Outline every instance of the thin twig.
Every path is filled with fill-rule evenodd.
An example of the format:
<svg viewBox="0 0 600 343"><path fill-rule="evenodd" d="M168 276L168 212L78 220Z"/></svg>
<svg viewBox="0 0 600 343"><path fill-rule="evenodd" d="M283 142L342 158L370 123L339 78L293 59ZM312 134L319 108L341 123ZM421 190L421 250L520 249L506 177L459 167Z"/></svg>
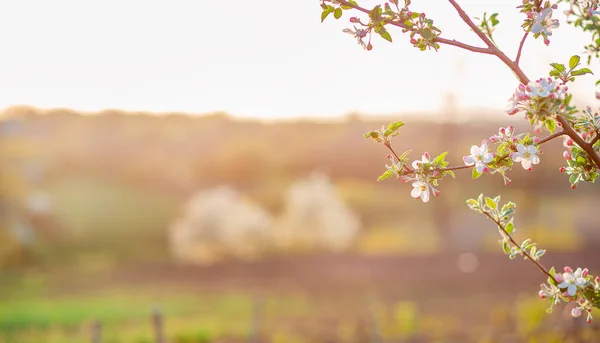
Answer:
<svg viewBox="0 0 600 343"><path fill-rule="evenodd" d="M557 132L542 139L537 143L539 145L558 137L566 134L566 132L564 130L560 130L562 131Z"/></svg>
<svg viewBox="0 0 600 343"><path fill-rule="evenodd" d="M488 48L482 47L478 47L463 43L459 41L452 39L448 39L440 37L437 37L433 40L438 43L443 44L454 46L467 50L474 52L485 54L494 54L494 51ZM368 14L371 12L367 9L351 3L344 0L337 0L336 2L342 5L351 7L355 9L364 13ZM409 27L402 22L390 21L386 22L390 24L404 29L409 29Z"/></svg>
<svg viewBox="0 0 600 343"><path fill-rule="evenodd" d="M509 239L512 244L517 247L520 248L520 246L514 239L506 230L502 223L497 220L494 218L488 213L484 211L481 212L484 214L498 226ZM531 256L527 251L521 250L521 253L526 257L533 263L534 263L539 270L550 278L554 280L554 278L547 269L542 266L538 261L534 260Z"/></svg>
<svg viewBox="0 0 600 343"><path fill-rule="evenodd" d="M515 59L514 64L519 65L519 63L521 56L523 47L527 37L529 33L529 31L526 31L520 43L517 54Z"/></svg>

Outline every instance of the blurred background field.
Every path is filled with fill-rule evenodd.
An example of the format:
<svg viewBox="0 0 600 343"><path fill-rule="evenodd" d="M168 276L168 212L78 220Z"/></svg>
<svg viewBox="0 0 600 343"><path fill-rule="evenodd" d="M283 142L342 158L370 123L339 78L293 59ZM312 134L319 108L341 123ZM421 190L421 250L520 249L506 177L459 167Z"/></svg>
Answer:
<svg viewBox="0 0 600 343"><path fill-rule="evenodd" d="M504 186L500 176L486 176L467 184L468 173L441 182L441 196L426 204L409 197L411 187L396 180L376 183L387 162L385 148L362 138L362 134L392 120L410 118L394 143L398 152L414 147L413 160L426 150L435 155L448 150L451 164L460 164L467 147L496 132L500 124L489 121L462 123L427 121L411 115L374 119L353 115L337 120L272 121L268 122L234 119L222 113L194 117L179 113L157 114L110 111L85 115L67 109L43 110L27 107L11 107L0 114L0 282L0 342L89 342L94 321L102 323L102 342L155 342L150 319L153 308L161 309L167 342L244 342L255 338L267 342L543 342L592 341L600 335L597 324L586 325L566 319L562 307L550 316L545 313L546 303L536 298L537 287L544 279L524 260L509 261L500 251L495 227L468 209L463 201L482 192L517 202L518 238L531 237L549 252L543 263L561 268L565 264L599 270L600 237L592 203L599 196L596 185L583 185L575 192L557 171L562 162L559 153L543 154L541 167L530 172L514 168L511 187ZM542 149L560 152L561 142L551 142ZM515 122L519 130L527 130L526 122ZM494 118L493 113L481 113L481 118Z"/></svg>

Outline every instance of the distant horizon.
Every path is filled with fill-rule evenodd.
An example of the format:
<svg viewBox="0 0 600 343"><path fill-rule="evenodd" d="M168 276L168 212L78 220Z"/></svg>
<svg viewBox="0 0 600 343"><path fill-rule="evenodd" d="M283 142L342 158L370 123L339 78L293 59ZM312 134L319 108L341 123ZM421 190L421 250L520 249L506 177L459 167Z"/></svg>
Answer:
<svg viewBox="0 0 600 343"><path fill-rule="evenodd" d="M224 111L214 111L199 113L180 111L161 111L131 110L115 108L107 108L94 111L89 111L65 107L44 108L30 105L15 105L0 109L0 119L5 115L30 109L43 115L52 112L62 111L75 113L84 116L95 116L107 114L111 112L119 112L125 115L137 115L163 117L179 115L194 118L217 116L223 116L239 122L252 121L271 123L304 121L327 122L333 122L346 121L354 117L362 121L409 120L413 121L458 122L511 122L524 119L520 116L509 116L505 114L503 109L485 108L474 107L470 108L453 108L451 116L441 116L439 111L406 111L394 113L365 113L354 111L339 115L328 115L310 114L298 116L276 117L267 117L238 115ZM477 114L495 114L499 114L488 117L482 117Z"/></svg>
<svg viewBox="0 0 600 343"><path fill-rule="evenodd" d="M408 36L395 29L390 29L394 44L374 36L372 52L363 50L351 36L341 31L351 26L348 19L357 13L347 12L337 21L331 16L324 23L320 22L321 9L317 1L280 2L275 6L258 4L242 0L200 2L192 0L150 2L139 0L124 1L111 0L90 4L75 0L46 1L8 2L0 5L0 39L6 52L0 65L0 109L22 103L41 108L75 108L87 112L108 108L157 112L209 113L223 111L238 117L266 119L320 117L339 118L349 113L387 114L404 112L439 113L445 107L448 95L452 95L458 108L503 108L519 83L511 71L496 58L442 45L439 51L419 51L408 42ZM554 13L561 23L553 32L549 46L530 36L524 47L520 66L532 80L548 76L551 62L566 63L573 54L580 54L591 38L566 23L562 5ZM524 30L520 26L525 16L516 10L521 0L483 1L459 0L460 4L472 18L497 11L500 24L494 34L494 40L510 58L514 57ZM443 31L443 37L479 46L483 44L462 20L448 2L414 1L413 10L427 13ZM595 106L595 75L580 76L569 88L581 102ZM369 8L383 1L378 0L362 0L361 4ZM216 13L228 13L225 21ZM596 59L590 69L596 69Z"/></svg>

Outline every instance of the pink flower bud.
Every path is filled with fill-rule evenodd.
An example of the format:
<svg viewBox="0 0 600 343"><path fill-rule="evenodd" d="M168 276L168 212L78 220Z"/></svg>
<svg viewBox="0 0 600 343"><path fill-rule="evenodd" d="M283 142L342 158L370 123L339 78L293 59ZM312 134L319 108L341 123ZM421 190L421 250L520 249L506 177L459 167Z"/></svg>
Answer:
<svg viewBox="0 0 600 343"><path fill-rule="evenodd" d="M571 267L567 266L565 266L564 269L565 272L568 273L572 273L573 271Z"/></svg>
<svg viewBox="0 0 600 343"><path fill-rule="evenodd" d="M576 318L580 317L582 313L582 312L580 307L576 307L571 310L571 315Z"/></svg>
<svg viewBox="0 0 600 343"><path fill-rule="evenodd" d="M387 158L390 159L391 159L391 154L387 154Z"/></svg>
<svg viewBox="0 0 600 343"><path fill-rule="evenodd" d="M548 46L550 44L550 40L547 38L544 39L544 44Z"/></svg>
<svg viewBox="0 0 600 343"><path fill-rule="evenodd" d="M562 274L558 274L554 276L554 279L556 283L561 283L563 281L563 277Z"/></svg>
<svg viewBox="0 0 600 343"><path fill-rule="evenodd" d="M502 127L499 129L499 133L503 135L504 135L506 131L504 127Z"/></svg>
<svg viewBox="0 0 600 343"><path fill-rule="evenodd" d="M439 196L440 192L439 190L435 189L433 189L433 195L435 196Z"/></svg>
<svg viewBox="0 0 600 343"><path fill-rule="evenodd" d="M489 140L494 143L498 141L497 140L496 137L492 136Z"/></svg>
<svg viewBox="0 0 600 343"><path fill-rule="evenodd" d="M568 291L565 291L563 294L564 297L569 297L569 295Z"/></svg>
<svg viewBox="0 0 600 343"><path fill-rule="evenodd" d="M553 9L557 9L558 8L557 4L554 4L550 7Z"/></svg>
<svg viewBox="0 0 600 343"><path fill-rule="evenodd" d="M504 182L506 186L510 186L511 182L510 180L505 180L505 182Z"/></svg>
<svg viewBox="0 0 600 343"><path fill-rule="evenodd" d="M373 47L371 43L369 42L367 45L367 51L371 51Z"/></svg>
<svg viewBox="0 0 600 343"><path fill-rule="evenodd" d="M567 160L570 160L572 156L570 152L569 151L565 151L564 153L563 151L563 158Z"/></svg>
<svg viewBox="0 0 600 343"><path fill-rule="evenodd" d="M484 139L482 140L482 144L488 145L488 140Z"/></svg>
<svg viewBox="0 0 600 343"><path fill-rule="evenodd" d="M433 173L433 176L436 177L440 175L440 172L437 170L436 169Z"/></svg>
<svg viewBox="0 0 600 343"><path fill-rule="evenodd" d="M406 14L409 18L410 17L412 16L412 12L411 11L407 11Z"/></svg>
<svg viewBox="0 0 600 343"><path fill-rule="evenodd" d="M573 144L573 140L570 138L568 138L565 143L567 146L572 146Z"/></svg>
<svg viewBox="0 0 600 343"><path fill-rule="evenodd" d="M507 130L507 134L509 134L509 135L513 133L514 132L514 128L512 125L508 127Z"/></svg>
<svg viewBox="0 0 600 343"><path fill-rule="evenodd" d="M430 158L430 154L426 151L424 154L425 158L429 160Z"/></svg>
<svg viewBox="0 0 600 343"><path fill-rule="evenodd" d="M588 318L586 321L588 324L592 322L592 318Z"/></svg>
<svg viewBox="0 0 600 343"><path fill-rule="evenodd" d="M485 173L489 172L489 168L488 167L484 167L483 172Z"/></svg>
<svg viewBox="0 0 600 343"><path fill-rule="evenodd" d="M425 13L421 13L420 15L422 19L425 19L426 16Z"/></svg>
<svg viewBox="0 0 600 343"><path fill-rule="evenodd" d="M418 43L416 39L412 38L411 37L410 42L411 44L416 45L418 44L416 43Z"/></svg>
<svg viewBox="0 0 600 343"><path fill-rule="evenodd" d="M573 189L576 189L577 185L575 184L571 185L572 190Z"/></svg>
<svg viewBox="0 0 600 343"><path fill-rule="evenodd" d="M356 17L352 17L349 19L351 23L358 23L359 21L360 20Z"/></svg>
<svg viewBox="0 0 600 343"><path fill-rule="evenodd" d="M528 11L526 14L529 19L533 18L533 13L532 11Z"/></svg>
<svg viewBox="0 0 600 343"><path fill-rule="evenodd" d="M600 276L597 276L595 279L596 282L600 282Z"/></svg>
<svg viewBox="0 0 600 343"><path fill-rule="evenodd" d="M546 292L544 290L540 290L539 293L538 293L541 299L545 299L546 297Z"/></svg>
<svg viewBox="0 0 600 343"><path fill-rule="evenodd" d="M584 140L587 138L588 134L588 132L583 132L582 135L581 135Z"/></svg>
<svg viewBox="0 0 600 343"><path fill-rule="evenodd" d="M586 268L584 268L581 275L584 277L585 277L589 274L589 270Z"/></svg>
<svg viewBox="0 0 600 343"><path fill-rule="evenodd" d="M537 136L533 138L533 142L536 144L538 144L540 140L539 137L538 138Z"/></svg>
<svg viewBox="0 0 600 343"><path fill-rule="evenodd" d="M560 167L559 170L560 173L564 173L566 170L566 168L564 167Z"/></svg>

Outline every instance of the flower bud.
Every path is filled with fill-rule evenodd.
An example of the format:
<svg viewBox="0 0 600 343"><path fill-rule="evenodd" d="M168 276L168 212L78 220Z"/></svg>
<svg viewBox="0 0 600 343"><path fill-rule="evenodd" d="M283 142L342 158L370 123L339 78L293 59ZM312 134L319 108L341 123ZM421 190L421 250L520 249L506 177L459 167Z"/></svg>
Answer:
<svg viewBox="0 0 600 343"><path fill-rule="evenodd" d="M567 160L570 160L571 158L572 157L570 152L569 151L565 151L564 153L563 151L563 158Z"/></svg>
<svg viewBox="0 0 600 343"><path fill-rule="evenodd" d="M430 154L426 151L423 156L428 160L430 159Z"/></svg>
<svg viewBox="0 0 600 343"><path fill-rule="evenodd" d="M576 307L571 310L571 315L576 318L580 317L582 313L582 312L580 307Z"/></svg>
<svg viewBox="0 0 600 343"><path fill-rule="evenodd" d="M600 282L600 276L597 276L595 279L596 282Z"/></svg>
<svg viewBox="0 0 600 343"><path fill-rule="evenodd" d="M576 189L577 185L575 184L571 185L572 190L573 189Z"/></svg>
<svg viewBox="0 0 600 343"><path fill-rule="evenodd" d="M589 318L586 320L588 324L592 322L592 318Z"/></svg>
<svg viewBox="0 0 600 343"><path fill-rule="evenodd" d="M416 45L418 44L416 43L418 43L416 39L412 38L411 37L410 42L411 44Z"/></svg>
<svg viewBox="0 0 600 343"><path fill-rule="evenodd" d="M387 158L390 159L391 159L391 154L387 154Z"/></svg>
<svg viewBox="0 0 600 343"><path fill-rule="evenodd" d="M583 132L581 135L584 140L587 138L588 134L588 132Z"/></svg>
<svg viewBox="0 0 600 343"><path fill-rule="evenodd" d="M547 38L544 39L544 44L548 46L550 44L550 40Z"/></svg>
<svg viewBox="0 0 600 343"><path fill-rule="evenodd" d="M540 140L539 137L535 136L533 139L533 142L536 144L538 144Z"/></svg>
<svg viewBox="0 0 600 343"><path fill-rule="evenodd" d="M514 132L514 127L511 125L507 127L507 134L510 135Z"/></svg>
<svg viewBox="0 0 600 343"><path fill-rule="evenodd" d="M349 19L351 23L358 23L359 21L360 20L356 17L352 17Z"/></svg>
<svg viewBox="0 0 600 343"><path fill-rule="evenodd" d="M567 266L565 266L564 269L565 272L568 273L572 273L573 271L571 267Z"/></svg>
<svg viewBox="0 0 600 343"><path fill-rule="evenodd" d="M584 268L581 275L584 277L587 277L588 273L589 275L589 270L586 268Z"/></svg>
<svg viewBox="0 0 600 343"><path fill-rule="evenodd" d="M573 140L570 138L568 138L565 143L565 145L570 147L571 146L573 145Z"/></svg>
<svg viewBox="0 0 600 343"><path fill-rule="evenodd" d="M437 170L435 170L432 175L435 177L438 177L440 174L441 173Z"/></svg>
<svg viewBox="0 0 600 343"><path fill-rule="evenodd" d="M558 8L557 4L554 4L550 7L553 9L557 9Z"/></svg>
<svg viewBox="0 0 600 343"><path fill-rule="evenodd" d="M559 170L560 173L564 173L566 170L566 168L564 167L560 167Z"/></svg>
<svg viewBox="0 0 600 343"><path fill-rule="evenodd" d="M497 142L497 140L495 136L491 136L489 140L493 143Z"/></svg>
<svg viewBox="0 0 600 343"><path fill-rule="evenodd" d="M505 180L505 182L504 182L506 186L510 186L511 182L510 180Z"/></svg>
<svg viewBox="0 0 600 343"><path fill-rule="evenodd" d="M367 45L367 50L370 51L371 51L373 47L371 43L369 42Z"/></svg>
<svg viewBox="0 0 600 343"><path fill-rule="evenodd" d="M562 274L558 274L554 276L554 279L556 283L561 283L563 281L563 277Z"/></svg>
<svg viewBox="0 0 600 343"><path fill-rule="evenodd" d="M546 297L546 292L544 290L540 290L539 293L538 293L541 299L545 299Z"/></svg>
<svg viewBox="0 0 600 343"><path fill-rule="evenodd" d="M499 133L502 135L504 135L506 131L507 130L503 127L502 127L499 129Z"/></svg>
<svg viewBox="0 0 600 343"><path fill-rule="evenodd" d="M482 141L482 146L483 144L488 145L488 140L484 139Z"/></svg>
<svg viewBox="0 0 600 343"><path fill-rule="evenodd" d="M435 189L433 189L433 195L435 196L439 196L440 192L439 190Z"/></svg>

